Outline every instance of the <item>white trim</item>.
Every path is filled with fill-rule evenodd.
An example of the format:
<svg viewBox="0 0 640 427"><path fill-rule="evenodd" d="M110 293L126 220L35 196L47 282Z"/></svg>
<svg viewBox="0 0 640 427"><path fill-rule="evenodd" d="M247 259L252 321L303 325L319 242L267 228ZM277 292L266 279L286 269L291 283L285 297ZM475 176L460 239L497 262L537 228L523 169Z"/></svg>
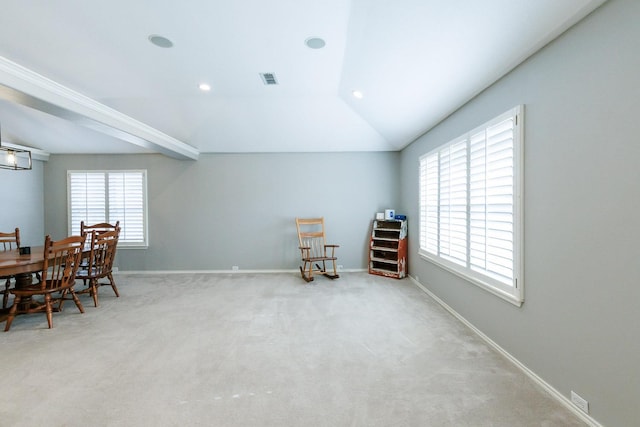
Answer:
<svg viewBox="0 0 640 427"><path fill-rule="evenodd" d="M162 275L171 274L268 274L291 273L300 274L300 269L291 269L245 270L242 269L238 270L151 270L147 271L143 270L132 270L130 271L118 269L118 271L113 274L145 275L146 274L158 274ZM367 272L367 269L343 269L338 273L351 272Z"/></svg>
<svg viewBox="0 0 640 427"><path fill-rule="evenodd" d="M522 306L524 301L510 293L502 291L500 288L486 282L481 279L481 275L475 276L469 275L463 270L454 265L453 263L448 263L447 260L442 259L430 256L426 251L419 250L419 256L424 260L432 263L436 266L441 268L493 294L518 307ZM453 265L449 268L449 264Z"/></svg>
<svg viewBox="0 0 640 427"><path fill-rule="evenodd" d="M537 384L541 387L561 404L584 422L593 427L605 427L590 416L579 409L566 397L525 365L495 342L432 292L410 275L408 276L415 285L471 330L489 345Z"/></svg>
<svg viewBox="0 0 640 427"><path fill-rule="evenodd" d="M142 147L147 148L174 158L197 160L200 152L195 148L158 130L94 100L7 59L0 55L0 85L5 86L0 92L5 97L24 105L64 118L70 118L91 128Z"/></svg>
<svg viewBox="0 0 640 427"><path fill-rule="evenodd" d="M143 244L133 243L135 244L127 243L119 243L118 246L118 250L122 249L123 250L130 250L128 249L135 250L149 250L149 245L147 241L147 244Z"/></svg>

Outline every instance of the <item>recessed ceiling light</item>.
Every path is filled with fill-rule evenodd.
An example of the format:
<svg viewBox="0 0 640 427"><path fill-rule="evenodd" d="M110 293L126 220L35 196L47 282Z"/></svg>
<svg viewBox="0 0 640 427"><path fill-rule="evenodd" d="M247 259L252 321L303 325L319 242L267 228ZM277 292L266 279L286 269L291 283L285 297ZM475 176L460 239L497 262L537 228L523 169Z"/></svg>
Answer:
<svg viewBox="0 0 640 427"><path fill-rule="evenodd" d="M358 99L362 99L364 95L362 94L364 93L359 90L353 90L352 93L353 97L357 98Z"/></svg>
<svg viewBox="0 0 640 427"><path fill-rule="evenodd" d="M325 42L322 38L316 37L310 37L305 40L305 43L309 48L314 49L319 49L323 48L326 44Z"/></svg>
<svg viewBox="0 0 640 427"><path fill-rule="evenodd" d="M198 86L201 91L207 92L211 90L211 86L209 84L205 83L200 83L199 86Z"/></svg>
<svg viewBox="0 0 640 427"><path fill-rule="evenodd" d="M158 35L150 35L148 38L150 42L159 47L164 48L169 48L173 47L173 42L165 37Z"/></svg>

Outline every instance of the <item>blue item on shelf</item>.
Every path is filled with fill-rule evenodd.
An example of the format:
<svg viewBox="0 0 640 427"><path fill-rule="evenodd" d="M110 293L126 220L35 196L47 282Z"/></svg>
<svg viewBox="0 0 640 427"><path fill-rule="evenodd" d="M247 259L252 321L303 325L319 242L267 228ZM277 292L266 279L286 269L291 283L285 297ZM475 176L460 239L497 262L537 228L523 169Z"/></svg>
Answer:
<svg viewBox="0 0 640 427"><path fill-rule="evenodd" d="M396 214L394 218L397 220L406 220L406 215L402 215Z"/></svg>

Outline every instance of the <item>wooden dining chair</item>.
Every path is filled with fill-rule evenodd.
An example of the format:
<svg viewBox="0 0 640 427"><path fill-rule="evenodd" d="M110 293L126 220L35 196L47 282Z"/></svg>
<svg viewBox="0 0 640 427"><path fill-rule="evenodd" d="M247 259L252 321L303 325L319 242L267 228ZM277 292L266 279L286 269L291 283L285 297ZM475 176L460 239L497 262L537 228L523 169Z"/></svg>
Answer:
<svg viewBox="0 0 640 427"><path fill-rule="evenodd" d="M117 231L118 239L120 234L121 229L119 225L121 221L117 220L114 225L106 222L89 225L85 224L85 222L81 220L81 234L88 234L94 231L98 234L106 232ZM109 272L108 277L109 281L109 285L111 285L116 295L119 296L116 285L111 272ZM81 271L87 268L86 262L81 263Z"/></svg>
<svg viewBox="0 0 640 427"><path fill-rule="evenodd" d="M111 231L114 231L119 228L119 220L114 224L110 224L105 222L103 223L99 223L91 225L87 225L84 221L81 221L80 230L80 234L88 234L92 231L96 231L98 234Z"/></svg>
<svg viewBox="0 0 640 427"><path fill-rule="evenodd" d="M14 232L8 233L4 232L0 232L0 250L4 251L11 250L19 249L20 245L20 233L19 228L15 228ZM11 284L11 280L12 276L6 276L4 277L0 277L0 281L5 281L4 286L5 284L4 290L0 291L3 295L2 307L4 310L7 306L10 292L9 291Z"/></svg>
<svg viewBox="0 0 640 427"><path fill-rule="evenodd" d="M321 274L331 279L339 278L337 271L335 250L340 245L331 244L327 244L325 234L324 217L307 219L296 218L296 224L301 254L302 266L300 266L300 270L302 277L305 281L309 282L314 280L313 275L315 273ZM332 272L327 271L326 262L332 262Z"/></svg>
<svg viewBox="0 0 640 427"><path fill-rule="evenodd" d="M90 253L86 259L86 267L77 271L76 280L83 280L86 288L76 292L77 294L88 293L93 297L94 307L98 307L98 288L103 285L110 285L118 298L119 294L113 278L112 271L119 235L119 227L114 230L99 233L94 230L91 233ZM100 283L99 280L104 278L108 279L110 283Z"/></svg>
<svg viewBox="0 0 640 427"><path fill-rule="evenodd" d="M54 303L58 304L54 311L61 311L64 302L69 296L75 303L80 312L84 314L84 309L73 288L75 281L75 276L80 263L86 235L68 237L58 241L52 241L50 236L46 236L44 247L44 260L41 283L18 288L13 288L9 291L14 295L13 303L9 311L5 327L5 332L9 330L14 318L18 314L41 313L45 311L49 328L53 328L52 314L54 310ZM45 301L37 301L31 298L37 296L43 296ZM60 294L54 298L53 294Z"/></svg>

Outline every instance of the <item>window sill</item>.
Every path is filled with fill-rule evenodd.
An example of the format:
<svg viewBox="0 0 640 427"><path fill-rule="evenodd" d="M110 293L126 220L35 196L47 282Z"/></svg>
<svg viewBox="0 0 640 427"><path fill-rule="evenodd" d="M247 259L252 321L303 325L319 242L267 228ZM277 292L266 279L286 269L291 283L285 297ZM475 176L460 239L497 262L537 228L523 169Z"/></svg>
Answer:
<svg viewBox="0 0 640 427"><path fill-rule="evenodd" d="M118 244L117 249L129 249L144 250L148 249L149 246L147 245L119 245Z"/></svg>
<svg viewBox="0 0 640 427"><path fill-rule="evenodd" d="M419 251L419 257L459 277L504 300L518 307L521 307L524 301L523 297L518 296L504 291L492 285L466 273L459 269L455 268L455 264L449 265L443 262L439 259Z"/></svg>

